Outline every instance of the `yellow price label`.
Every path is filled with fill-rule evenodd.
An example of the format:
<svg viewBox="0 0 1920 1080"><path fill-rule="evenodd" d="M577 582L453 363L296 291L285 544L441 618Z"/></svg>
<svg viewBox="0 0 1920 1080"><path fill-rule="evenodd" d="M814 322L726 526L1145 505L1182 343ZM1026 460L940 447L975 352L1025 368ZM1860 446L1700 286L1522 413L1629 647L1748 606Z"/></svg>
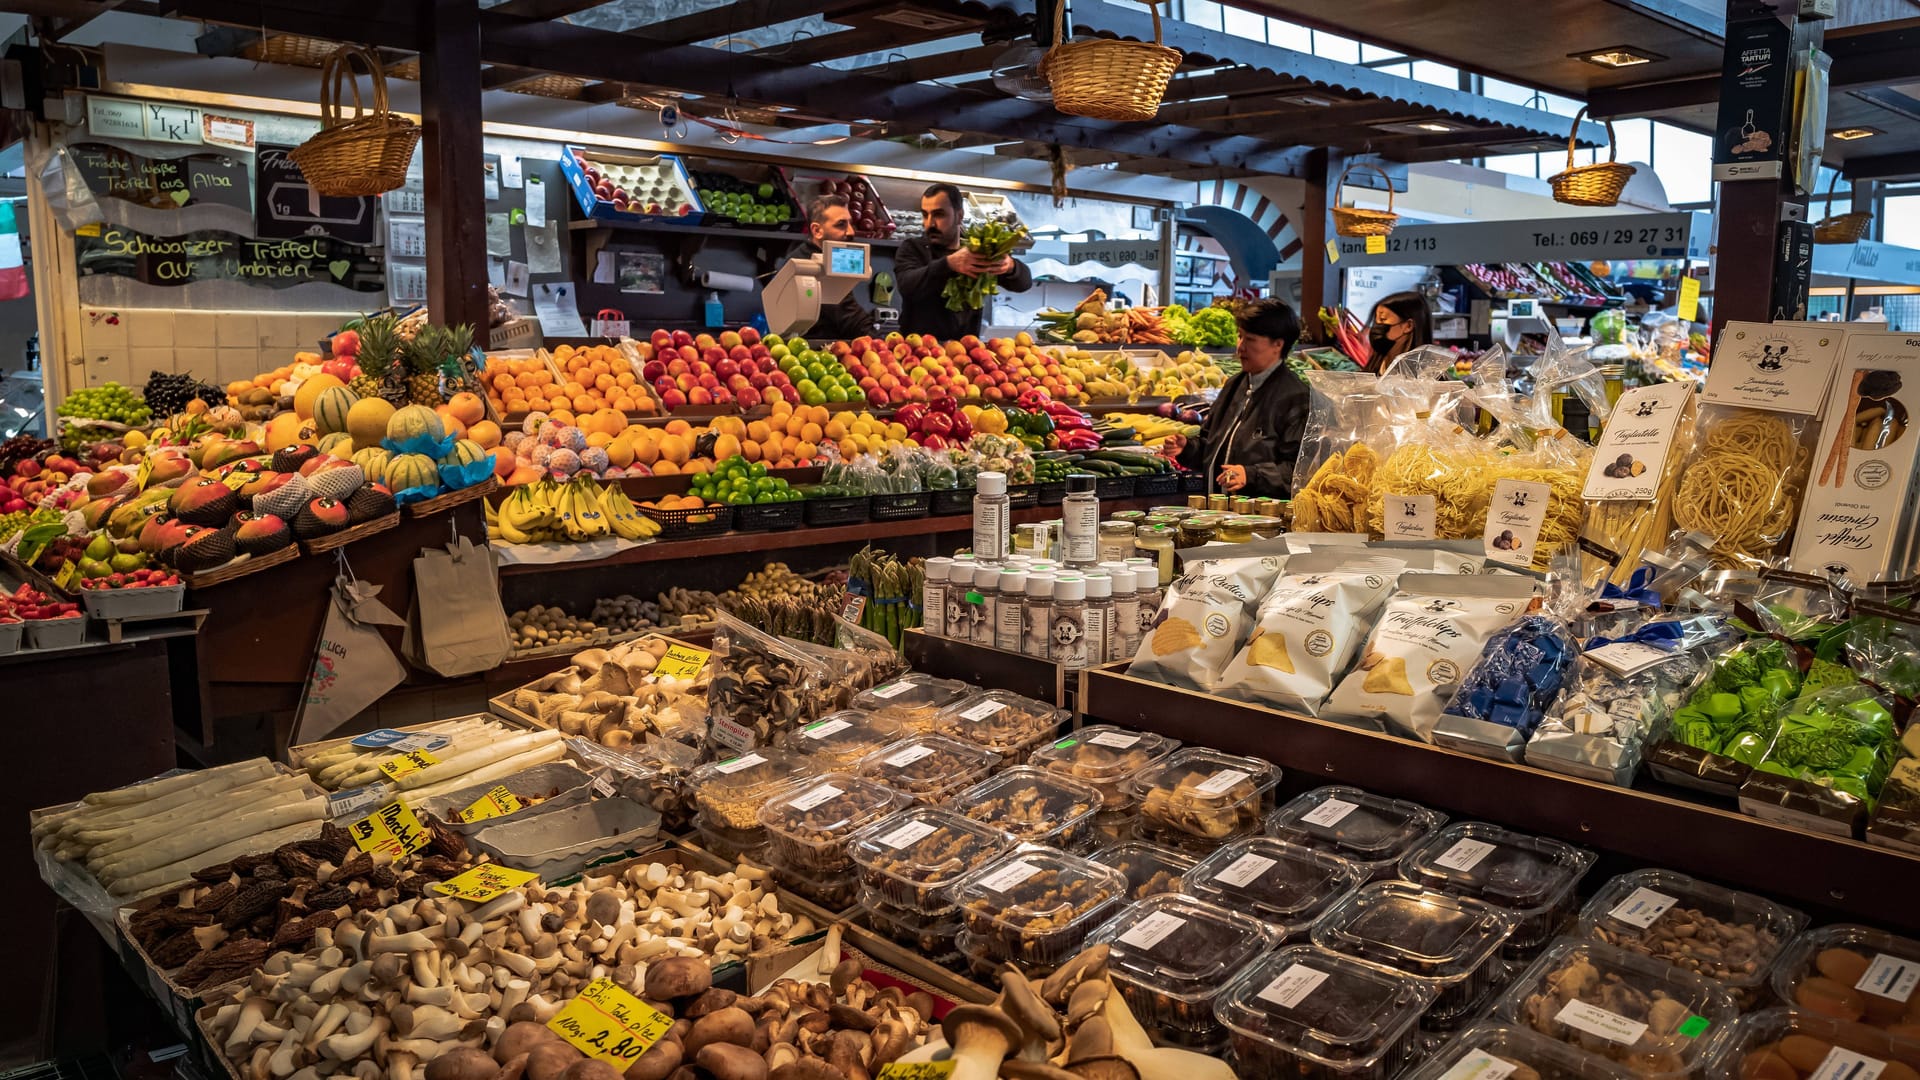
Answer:
<svg viewBox="0 0 1920 1080"><path fill-rule="evenodd" d="M434 886L438 892L461 899L477 902L488 901L504 893L521 887L537 878L537 873L485 862Z"/></svg>
<svg viewBox="0 0 1920 1080"><path fill-rule="evenodd" d="M941 1061L908 1063L894 1062L883 1065L878 1074L877 1080L948 1080L955 1070L957 1062L951 1059Z"/></svg>
<svg viewBox="0 0 1920 1080"><path fill-rule="evenodd" d="M76 237L82 237L97 238L101 236L103 231L102 225L98 223L91 223L78 226L75 230Z"/></svg>
<svg viewBox="0 0 1920 1080"><path fill-rule="evenodd" d="M1365 252L1370 255L1383 254L1387 251L1386 238L1382 235L1370 235L1364 238Z"/></svg>
<svg viewBox="0 0 1920 1080"><path fill-rule="evenodd" d="M1337 263L1340 258L1339 246L1337 240L1329 239L1325 246L1327 254L1327 259L1329 263Z"/></svg>
<svg viewBox="0 0 1920 1080"><path fill-rule="evenodd" d="M79 576L79 568L77 564L71 561L63 561L62 566L53 579L53 585L63 590L70 590L75 581Z"/></svg>
<svg viewBox="0 0 1920 1080"><path fill-rule="evenodd" d="M391 779L396 781L406 776L423 770L439 763L439 759L425 750L411 750L386 759L379 764L379 771Z"/></svg>
<svg viewBox="0 0 1920 1080"><path fill-rule="evenodd" d="M1683 321L1694 321L1697 317L1701 284L1700 279L1690 276L1681 278L1676 309L1677 317Z"/></svg>
<svg viewBox="0 0 1920 1080"><path fill-rule="evenodd" d="M711 657L709 652L680 645L671 645L657 664L653 674L658 676L691 679L697 676Z"/></svg>
<svg viewBox="0 0 1920 1080"><path fill-rule="evenodd" d="M424 848L431 838L425 828L403 802L396 800L349 827L357 847L362 851L372 853L387 851L396 859Z"/></svg>
<svg viewBox="0 0 1920 1080"><path fill-rule="evenodd" d="M508 815L523 809L526 804L503 785L497 785L480 798L460 812L459 819L462 823L470 823Z"/></svg>
<svg viewBox="0 0 1920 1080"><path fill-rule="evenodd" d="M590 1057L607 1062L622 1072L672 1027L674 1021L646 1004L608 979L602 978L590 983L560 1009L547 1026L563 1039Z"/></svg>

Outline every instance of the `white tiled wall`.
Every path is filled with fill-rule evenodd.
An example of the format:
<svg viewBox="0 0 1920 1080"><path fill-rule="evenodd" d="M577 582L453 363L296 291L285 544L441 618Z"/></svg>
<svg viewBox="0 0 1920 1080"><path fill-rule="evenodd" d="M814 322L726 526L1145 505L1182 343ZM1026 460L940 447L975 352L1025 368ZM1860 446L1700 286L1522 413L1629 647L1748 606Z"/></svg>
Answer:
<svg viewBox="0 0 1920 1080"><path fill-rule="evenodd" d="M134 387L145 383L151 371L190 372L202 380L223 384L248 378L290 362L296 351L316 351L320 341L354 313L199 312L179 310L82 308L81 339L86 385L97 386L113 380Z"/></svg>

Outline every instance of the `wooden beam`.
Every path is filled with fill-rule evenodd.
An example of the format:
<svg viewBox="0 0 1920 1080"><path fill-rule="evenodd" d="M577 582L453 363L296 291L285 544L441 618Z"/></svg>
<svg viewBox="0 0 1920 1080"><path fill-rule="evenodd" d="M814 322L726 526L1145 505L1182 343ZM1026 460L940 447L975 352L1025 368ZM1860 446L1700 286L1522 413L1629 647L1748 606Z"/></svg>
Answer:
<svg viewBox="0 0 1920 1080"><path fill-rule="evenodd" d="M609 0L504 0L491 9L498 12L530 18L548 20L564 18L602 6Z"/></svg>
<svg viewBox="0 0 1920 1080"><path fill-rule="evenodd" d="M423 30L424 23L411 4L396 4L388 0L329 0L319 7L299 0L162 0L159 10L163 14L227 24L254 31L271 30L380 47L419 52L431 46L434 38Z"/></svg>
<svg viewBox="0 0 1920 1080"><path fill-rule="evenodd" d="M1325 336L1317 315L1318 308L1337 310L1342 295L1340 272L1327 258L1326 244L1334 235L1331 210L1337 203L1340 174L1347 165L1346 157L1336 150L1316 149L1310 158L1307 168L1302 218L1297 227L1301 242L1302 297L1301 324L1312 339L1324 343Z"/></svg>
<svg viewBox="0 0 1920 1080"><path fill-rule="evenodd" d="M1850 181L1861 180L1896 180L1920 177L1920 150L1874 156L1861 156L1848 159L1841 167L1842 174Z"/></svg>
<svg viewBox="0 0 1920 1080"><path fill-rule="evenodd" d="M910 59L894 58L878 64L856 70L859 74L886 77L908 76L918 81L948 80L958 76L991 70L999 57L1007 52L1011 46L1004 44L974 46Z"/></svg>
<svg viewBox="0 0 1920 1080"><path fill-rule="evenodd" d="M435 321L447 325L475 326L477 340L484 340L488 311L484 194L478 179L483 171L480 41L477 0L423 0L435 46L421 54L422 156L425 192L428 305Z"/></svg>
<svg viewBox="0 0 1920 1080"><path fill-rule="evenodd" d="M826 15L869 0L737 0L714 8L633 28L627 33L656 43L683 45L813 16Z"/></svg>
<svg viewBox="0 0 1920 1080"><path fill-rule="evenodd" d="M843 29L815 36L804 36L767 45L752 51L749 55L769 57L787 62L815 64L947 36L947 30L928 35L918 34L901 27L877 24L872 26Z"/></svg>

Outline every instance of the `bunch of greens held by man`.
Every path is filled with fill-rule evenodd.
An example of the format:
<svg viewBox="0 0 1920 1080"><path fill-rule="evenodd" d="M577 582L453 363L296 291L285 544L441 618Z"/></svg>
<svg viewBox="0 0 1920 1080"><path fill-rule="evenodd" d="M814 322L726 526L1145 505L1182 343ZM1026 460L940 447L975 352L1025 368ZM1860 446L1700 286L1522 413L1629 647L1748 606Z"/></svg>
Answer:
<svg viewBox="0 0 1920 1080"><path fill-rule="evenodd" d="M983 308L986 296L998 294L998 273L984 268L1001 265L1027 236L1025 226L991 218L974 222L966 228L961 237L961 246L974 257L974 264L981 271L971 275L955 276L946 283L942 294L949 311L974 310Z"/></svg>

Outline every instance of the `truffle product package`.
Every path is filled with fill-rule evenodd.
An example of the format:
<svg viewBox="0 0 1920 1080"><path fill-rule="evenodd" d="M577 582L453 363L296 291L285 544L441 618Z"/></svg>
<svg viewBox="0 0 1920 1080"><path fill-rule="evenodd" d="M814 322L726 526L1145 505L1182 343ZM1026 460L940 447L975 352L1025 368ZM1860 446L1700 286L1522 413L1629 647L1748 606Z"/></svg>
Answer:
<svg viewBox="0 0 1920 1080"><path fill-rule="evenodd" d="M1407 572L1446 574L1477 575L1482 573L1487 560L1482 542L1476 538L1469 540L1397 541L1392 539L1371 542L1367 547L1372 552L1403 561Z"/></svg>
<svg viewBox="0 0 1920 1080"><path fill-rule="evenodd" d="M1247 641L1222 674L1218 693L1224 697L1316 714L1338 675L1345 670L1378 609L1390 594L1404 564L1396 559L1367 553L1326 551L1292 557L1285 571L1259 603Z"/></svg>
<svg viewBox="0 0 1920 1080"><path fill-rule="evenodd" d="M1492 634L1516 620L1528 608L1534 584L1530 579L1518 576L1402 575L1396 594L1387 602L1356 667L1338 685L1321 712L1326 718L1431 742L1434 725L1467 670Z"/></svg>
<svg viewBox="0 0 1920 1080"><path fill-rule="evenodd" d="M1846 837L1856 836L1873 808L1895 761L1904 755L1896 730L1893 697L1863 682L1806 691L1782 708L1773 743L1738 790L1742 812L1817 832Z"/></svg>
<svg viewBox="0 0 1920 1080"><path fill-rule="evenodd" d="M1482 653L1467 674L1434 729L1434 741L1441 746L1481 756L1517 761L1550 705L1558 698L1580 650L1569 624L1587 604L1587 595L1569 566L1548 585L1550 591L1545 606L1493 634ZM1560 562L1571 564L1571 555Z"/></svg>
<svg viewBox="0 0 1920 1080"><path fill-rule="evenodd" d="M1289 560L1276 554L1246 558L1226 558L1187 563L1180 577L1170 583L1158 612L1144 635L1128 674L1201 690L1211 690L1248 635L1255 607Z"/></svg>
<svg viewBox="0 0 1920 1080"><path fill-rule="evenodd" d="M1920 338L1909 334L1848 331L1809 466L1809 482L1800 509L1791 552L1791 567L1803 573L1838 574L1857 584L1906 577L1914 566L1916 500L1920 500L1920 483L1914 474L1916 439L1906 436L1912 413L1903 402L1914 395L1904 384L1913 379L1920 390Z"/></svg>
<svg viewBox="0 0 1920 1080"><path fill-rule="evenodd" d="M1292 531L1365 534L1368 487L1380 457L1381 443L1390 442L1386 399L1381 394L1380 377L1370 372L1315 370L1305 376L1311 399L1291 487Z"/></svg>
<svg viewBox="0 0 1920 1080"><path fill-rule="evenodd" d="M1920 700L1920 613L1875 602L1855 600L1848 631L1847 652L1856 669L1877 673L1871 676L1875 683L1906 701ZM1920 726L1913 723L1909 715L1900 741L1906 755L1897 759L1881 789L1878 804L1866 827L1866 840L1872 844L1920 854Z"/></svg>

